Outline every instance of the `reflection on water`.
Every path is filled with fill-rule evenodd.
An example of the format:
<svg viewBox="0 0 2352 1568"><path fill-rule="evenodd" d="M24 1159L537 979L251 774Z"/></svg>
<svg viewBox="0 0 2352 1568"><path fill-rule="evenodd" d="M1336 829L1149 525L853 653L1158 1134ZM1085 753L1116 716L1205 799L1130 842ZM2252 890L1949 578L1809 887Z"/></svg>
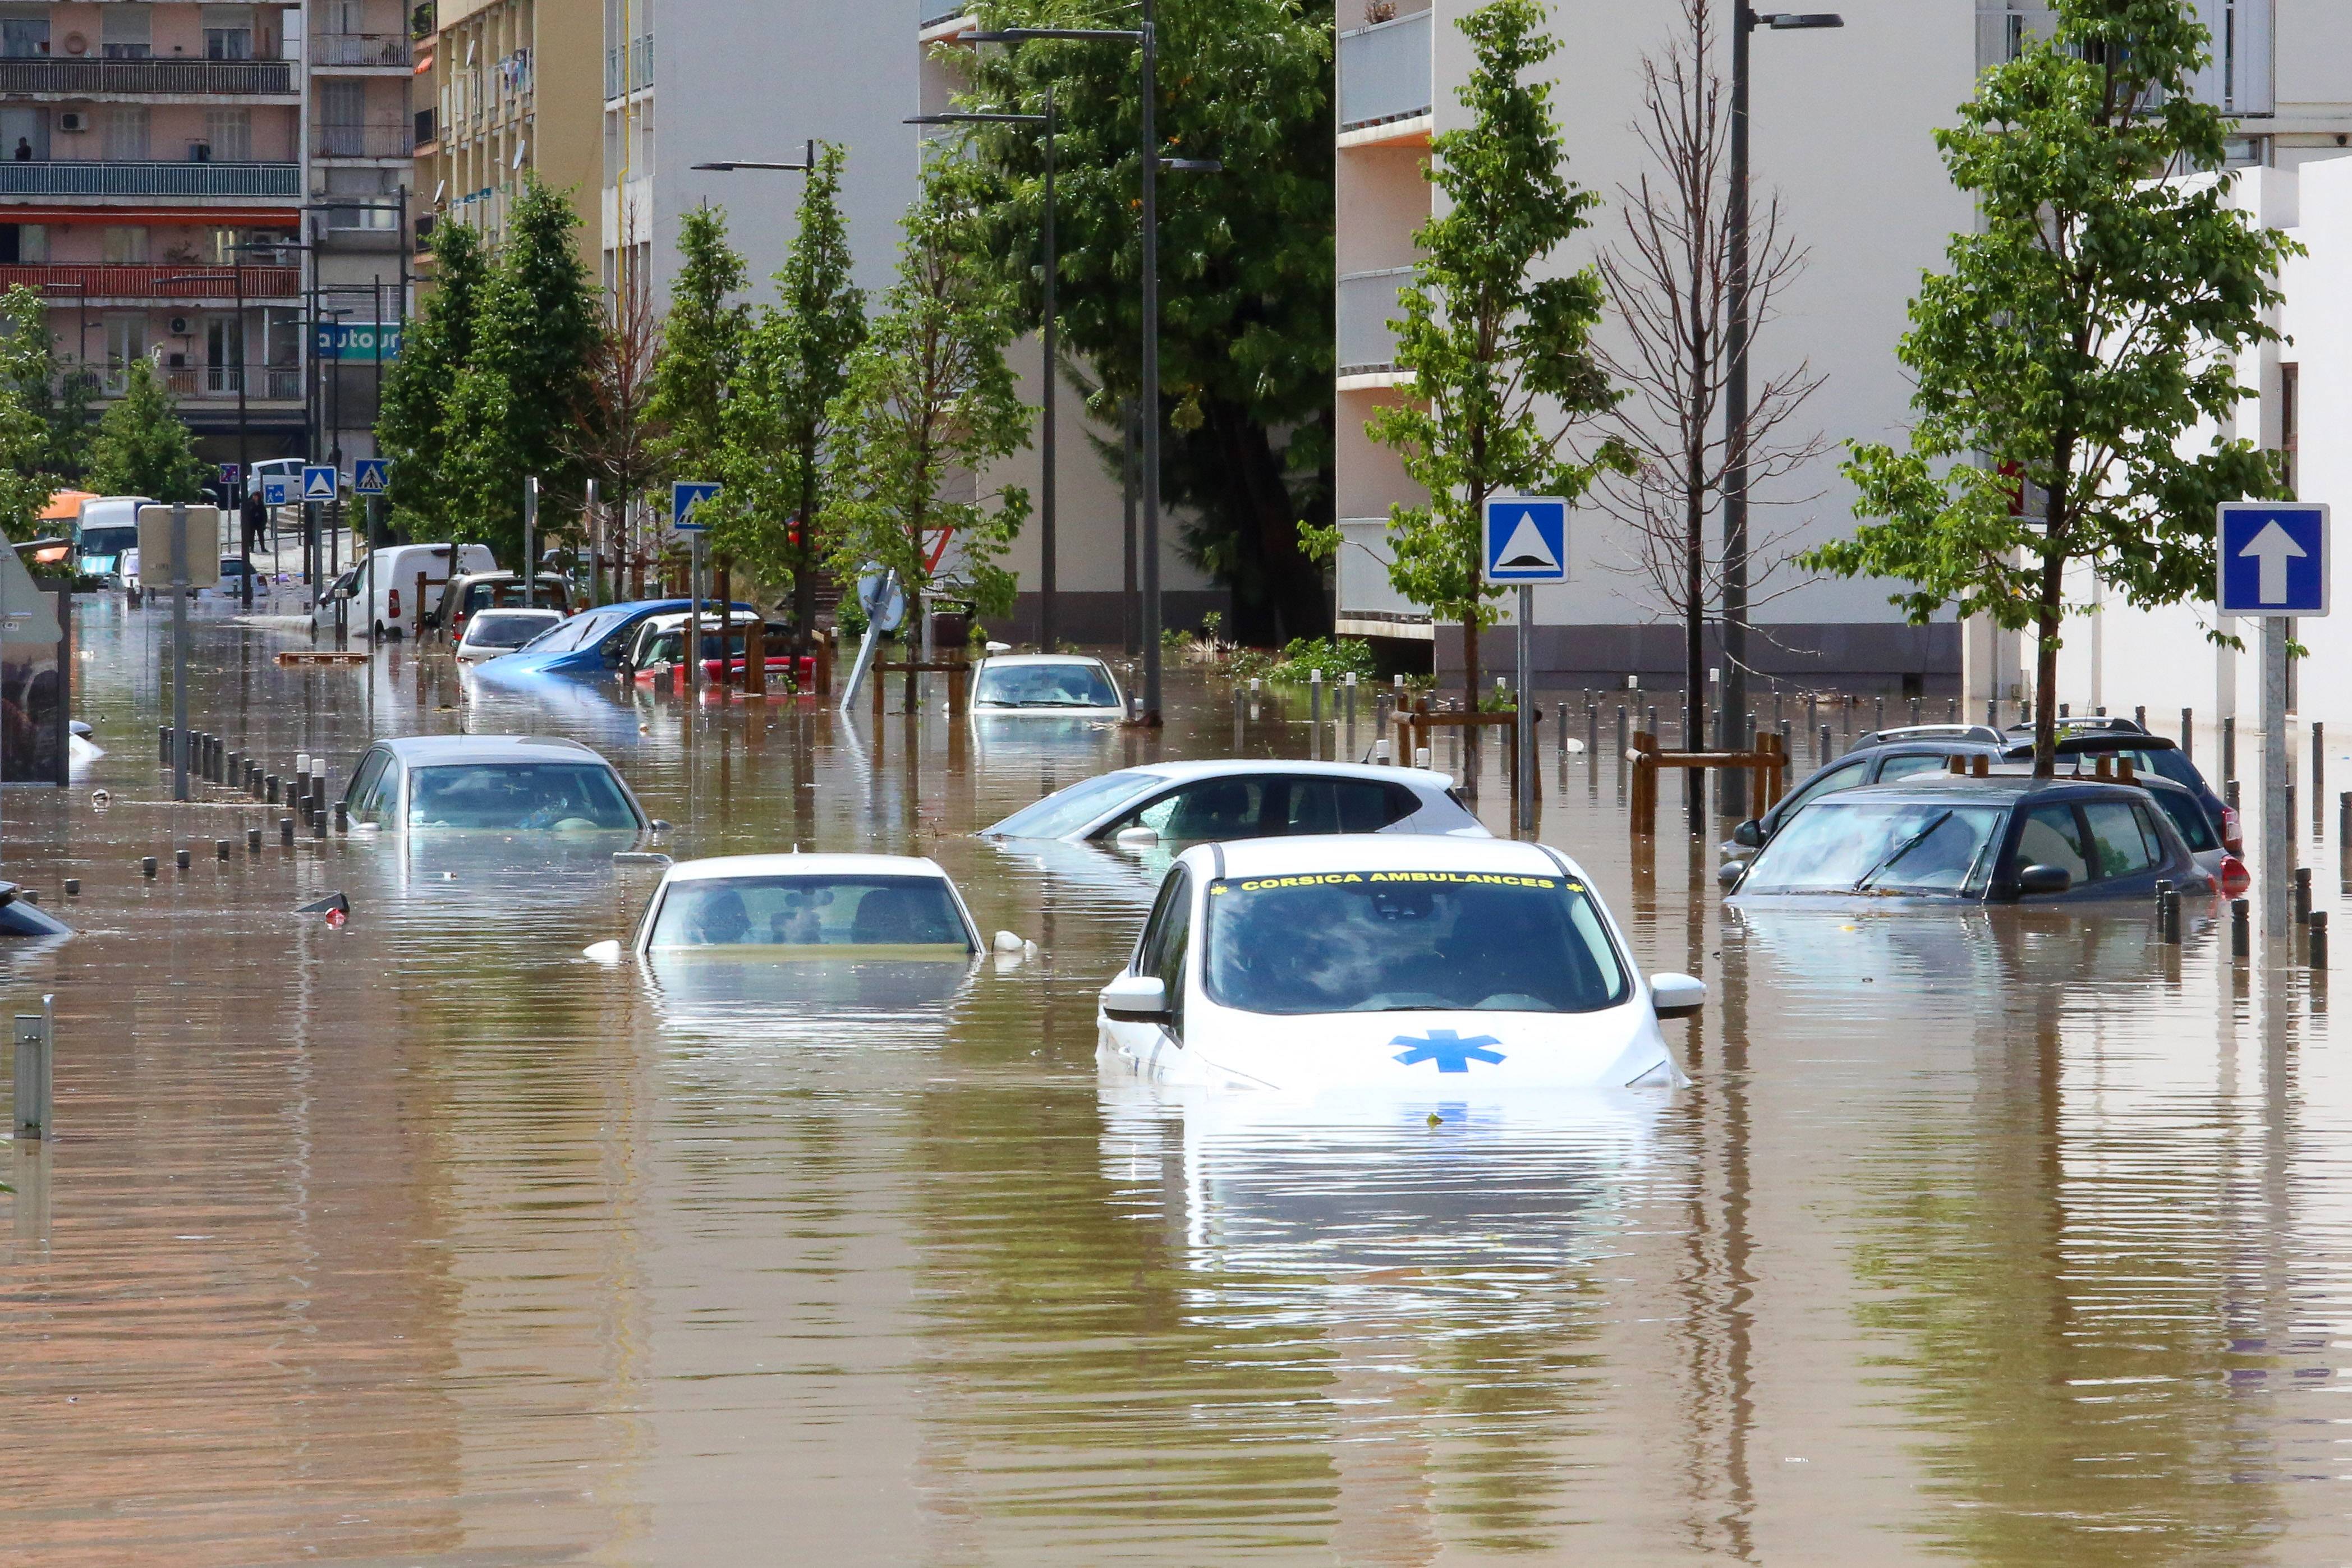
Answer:
<svg viewBox="0 0 2352 1568"><path fill-rule="evenodd" d="M1236 748L1229 695L1178 671L1167 735L800 707L687 701L612 683L505 692L395 645L365 672L278 670L289 627L200 613L194 722L285 769L300 750L346 771L376 732L568 733L612 755L682 856L787 849L929 853L958 880L981 925L1035 941L1036 956L954 964L585 961L581 947L627 932L656 877L595 845L484 835L277 843L274 811L244 804L157 805L163 622L110 599L83 608L85 706L104 751L72 793L0 798L0 863L84 935L0 950L15 1007L58 994L58 1140L0 1163L0 1443L7 1563L1418 1563L1508 1552L1538 1562L2336 1563L2347 1555L2337 1348L2352 1262L2351 1075L2331 1050L2324 981L2233 966L2209 911L2167 952L2143 913L1720 914L1705 841L1629 843L1616 781L1547 757L1546 835L1586 865L1647 968L1704 975L1710 1009L1669 1032L1694 1081L1675 1094L1479 1103L1171 1097L1095 1072L1094 992L1124 958L1153 892L1152 862L1082 846L992 845L967 831L1103 768ZM1308 737L1304 701L1270 692L1243 721L1243 752L1353 755L1371 730ZM352 903L341 930L297 909L335 889Z"/></svg>

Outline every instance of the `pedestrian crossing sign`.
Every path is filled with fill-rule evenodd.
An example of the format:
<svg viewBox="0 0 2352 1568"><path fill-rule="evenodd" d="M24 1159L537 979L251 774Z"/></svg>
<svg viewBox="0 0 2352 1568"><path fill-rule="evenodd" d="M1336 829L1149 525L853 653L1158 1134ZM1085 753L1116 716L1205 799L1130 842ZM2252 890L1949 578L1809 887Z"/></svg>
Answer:
<svg viewBox="0 0 2352 1568"><path fill-rule="evenodd" d="M708 527L698 516L701 507L719 494L721 487L717 483L679 481L674 483L672 527L677 532L701 532Z"/></svg>
<svg viewBox="0 0 2352 1568"><path fill-rule="evenodd" d="M1564 582L1568 580L1566 541L1567 502L1558 497L1491 497L1485 503L1483 538L1484 579L1487 583L1514 585Z"/></svg>
<svg viewBox="0 0 2352 1568"><path fill-rule="evenodd" d="M354 471L354 491L361 496L383 495L388 489L390 461L383 458L362 458L356 460Z"/></svg>
<svg viewBox="0 0 2352 1568"><path fill-rule="evenodd" d="M301 493L303 503L331 503L338 497L338 475L334 466L312 465L302 467Z"/></svg>

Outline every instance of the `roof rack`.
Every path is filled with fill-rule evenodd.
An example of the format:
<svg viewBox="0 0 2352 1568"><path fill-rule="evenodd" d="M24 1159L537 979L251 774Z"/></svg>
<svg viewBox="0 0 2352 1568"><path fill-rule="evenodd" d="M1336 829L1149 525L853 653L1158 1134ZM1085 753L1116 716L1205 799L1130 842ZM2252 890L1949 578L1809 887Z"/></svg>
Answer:
<svg viewBox="0 0 2352 1568"><path fill-rule="evenodd" d="M1918 739L1964 740L1997 746L2009 744L2007 736L1989 726L1951 723L1898 727L1867 732L1855 738L1854 748Z"/></svg>
<svg viewBox="0 0 2352 1568"><path fill-rule="evenodd" d="M2062 716L2054 721L2055 728L2062 732L2072 730L2111 731L2134 734L2149 734L2137 720L2118 716ZM2032 735L2036 728L2031 722L2010 726L2007 733L2013 735Z"/></svg>

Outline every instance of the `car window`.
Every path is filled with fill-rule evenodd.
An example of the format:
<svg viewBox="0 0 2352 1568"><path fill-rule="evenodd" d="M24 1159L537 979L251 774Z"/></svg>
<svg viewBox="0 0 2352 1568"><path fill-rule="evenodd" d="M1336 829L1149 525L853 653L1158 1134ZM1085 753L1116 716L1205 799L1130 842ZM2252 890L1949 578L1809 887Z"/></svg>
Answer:
<svg viewBox="0 0 2352 1568"><path fill-rule="evenodd" d="M372 749L362 760L347 791L346 809L350 820L355 822L381 825L383 818L383 788L390 763L390 754L379 749Z"/></svg>
<svg viewBox="0 0 2352 1568"><path fill-rule="evenodd" d="M945 882L936 877L876 877L767 876L697 879L672 883L665 894L646 946L656 950L719 946L936 946L969 955L972 940Z"/></svg>
<svg viewBox="0 0 2352 1568"><path fill-rule="evenodd" d="M1869 891L1886 894L1913 892L1979 892L1989 860L1988 846L1998 841L2007 812L1996 807L1852 796L1827 800L1804 809L1769 840L1739 885L1743 894L1809 894Z"/></svg>
<svg viewBox="0 0 2352 1568"><path fill-rule="evenodd" d="M573 651L588 644L602 637L613 628L616 616L610 614L591 614L583 616L569 623L558 633L545 642L541 652L556 653Z"/></svg>
<svg viewBox="0 0 2352 1568"><path fill-rule="evenodd" d="M2088 825L2097 873L2102 878L2116 878L2145 872L2157 863L2138 813L2129 802L2102 800L2084 807L2084 816Z"/></svg>
<svg viewBox="0 0 2352 1568"><path fill-rule="evenodd" d="M1416 812L1420 800L1402 787L1368 780L1307 777L1279 781L1287 789L1283 831L1291 835L1349 834L1375 832Z"/></svg>
<svg viewBox="0 0 2352 1568"><path fill-rule="evenodd" d="M419 769L407 811L410 827L532 831L635 830L641 824L612 769L600 763L450 763Z"/></svg>
<svg viewBox="0 0 2352 1568"><path fill-rule="evenodd" d="M1056 838L1081 829L1098 815L1115 809L1121 800L1142 795L1159 786L1159 776L1139 771L1124 770L1087 779L1052 794L1004 818L986 831L989 834L1011 837Z"/></svg>
<svg viewBox="0 0 2352 1568"><path fill-rule="evenodd" d="M1096 664L1008 664L991 663L983 667L971 699L976 706L1010 708L1117 707L1119 702L1104 668Z"/></svg>
<svg viewBox="0 0 2352 1568"><path fill-rule="evenodd" d="M2021 831L2016 856L2018 866L2046 865L2065 869L2078 883L2089 878L2091 862L2073 805L2053 804L2036 807L2029 812Z"/></svg>
<svg viewBox="0 0 2352 1568"><path fill-rule="evenodd" d="M1288 793L1285 781L1258 779L1215 779L1181 786L1139 810L1131 822L1151 828L1161 839L1181 841L1213 841L1261 836L1283 829L1267 827L1269 794L1280 810L1286 811Z"/></svg>
<svg viewBox="0 0 2352 1568"><path fill-rule="evenodd" d="M1949 758L1940 754L1907 754L1886 758L1877 776L1877 782L1887 782L1923 773L1948 770Z"/></svg>
<svg viewBox="0 0 2352 1568"><path fill-rule="evenodd" d="M1870 765L1871 758L1864 757L1842 763L1817 776L1790 796L1779 810L1783 821L1801 805L1822 795L1849 788L1863 782Z"/></svg>
<svg viewBox="0 0 2352 1568"><path fill-rule="evenodd" d="M2205 852L2221 847L2210 821L2201 804L2184 791L2167 789L2150 789L2150 796L2171 821L2186 847L2193 853Z"/></svg>
<svg viewBox="0 0 2352 1568"><path fill-rule="evenodd" d="M1188 952L1192 904L1190 873L1181 865L1170 874L1139 950L1135 972L1157 977L1162 981L1172 1017L1171 1031L1181 1038L1185 959Z"/></svg>

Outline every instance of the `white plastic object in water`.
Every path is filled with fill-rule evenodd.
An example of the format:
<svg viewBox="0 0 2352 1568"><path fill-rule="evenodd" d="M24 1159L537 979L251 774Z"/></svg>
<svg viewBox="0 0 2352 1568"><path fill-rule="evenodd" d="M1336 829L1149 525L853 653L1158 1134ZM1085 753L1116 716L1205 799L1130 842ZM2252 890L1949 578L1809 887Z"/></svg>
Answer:
<svg viewBox="0 0 2352 1568"><path fill-rule="evenodd" d="M623 952L622 945L616 940L605 940L592 945L583 950L584 956L597 963L609 965L620 962Z"/></svg>
<svg viewBox="0 0 2352 1568"><path fill-rule="evenodd" d="M1000 953L1020 953L1024 951L1024 939L1014 933L1001 929L993 936L992 944L993 950Z"/></svg>

